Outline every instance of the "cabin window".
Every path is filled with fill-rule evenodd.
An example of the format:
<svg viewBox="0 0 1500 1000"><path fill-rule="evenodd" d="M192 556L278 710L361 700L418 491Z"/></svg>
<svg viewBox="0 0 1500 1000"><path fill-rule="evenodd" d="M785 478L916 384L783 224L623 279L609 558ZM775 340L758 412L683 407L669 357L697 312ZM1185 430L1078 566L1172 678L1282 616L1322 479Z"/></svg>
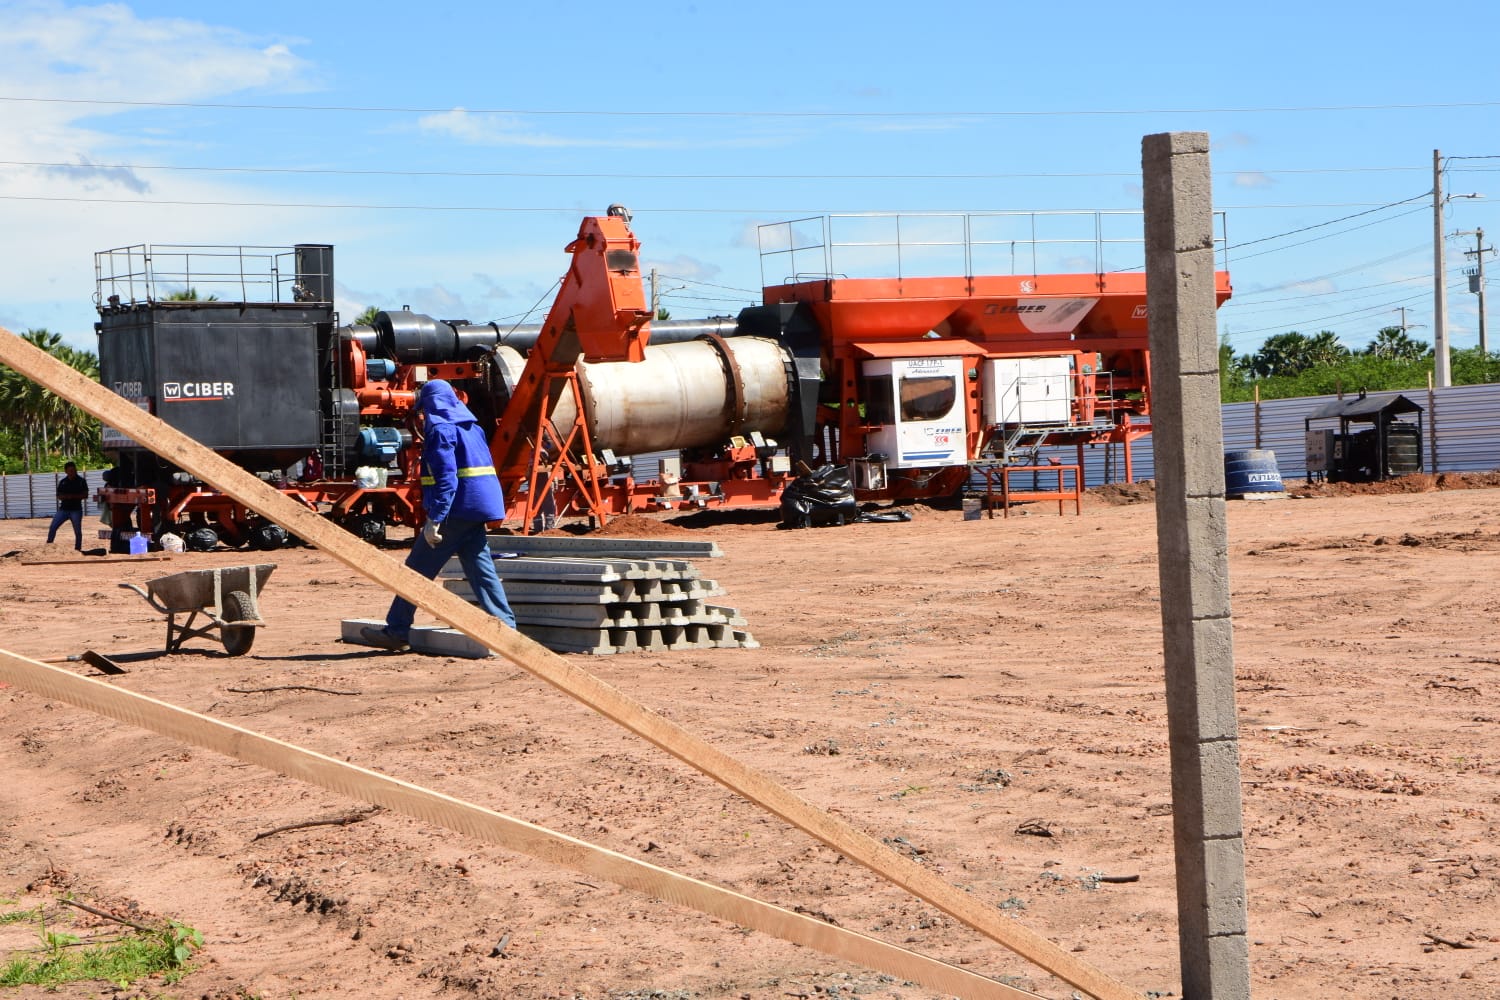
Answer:
<svg viewBox="0 0 1500 1000"><path fill-rule="evenodd" d="M864 377L862 390L866 423L872 425L887 425L896 423L893 387L893 380L890 374Z"/></svg>
<svg viewBox="0 0 1500 1000"><path fill-rule="evenodd" d="M903 421L925 421L945 418L952 409L957 391L955 380L950 376L919 376L901 378L901 416Z"/></svg>

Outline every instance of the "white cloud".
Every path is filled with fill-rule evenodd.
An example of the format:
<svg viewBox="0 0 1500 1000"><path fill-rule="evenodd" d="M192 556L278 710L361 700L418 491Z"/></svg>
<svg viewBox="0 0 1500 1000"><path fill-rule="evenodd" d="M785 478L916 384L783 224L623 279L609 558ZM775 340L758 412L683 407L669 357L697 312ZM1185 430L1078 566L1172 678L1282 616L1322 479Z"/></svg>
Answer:
<svg viewBox="0 0 1500 1000"><path fill-rule="evenodd" d="M1222 151L1246 148L1256 145L1256 141L1250 136L1243 132L1235 131L1220 135L1216 135L1211 143L1211 149L1215 151Z"/></svg>
<svg viewBox="0 0 1500 1000"><path fill-rule="evenodd" d="M0 159L19 165L0 166L0 227L25 244L16 265L0 273L0 301L27 326L45 325L63 332L75 346L93 346L87 330L92 320L93 252L139 242L277 243L289 212L203 203L268 201L263 191L191 175L134 170L117 164L169 164L172 151L195 147L192 138L132 124L141 116L138 106L94 103L103 96L132 102L200 103L248 91L308 90L312 67L292 52L293 39L260 37L184 18L142 18L124 4L72 6L53 0L7 3L5 28L0 33L0 91L6 126L0 133Z"/></svg>
<svg viewBox="0 0 1500 1000"><path fill-rule="evenodd" d="M42 176L76 182L82 185L85 190L96 191L118 188L140 195L149 193L152 186L133 170L124 166L107 166L94 163L82 154L77 154L77 164L51 165L38 168Z"/></svg>
<svg viewBox="0 0 1500 1000"><path fill-rule="evenodd" d="M1255 189L1274 187L1275 181L1264 172L1256 171L1235 172L1232 176L1232 185L1238 188Z"/></svg>
<svg viewBox="0 0 1500 1000"><path fill-rule="evenodd" d="M87 100L109 93L133 102L193 101L256 88L303 89L308 65L292 53L286 41L255 40L235 30L179 18L140 19L123 3L71 8L53 0L39 0L14 6L5 33L0 39L0 77L8 94L23 97ZM43 104L41 113L68 119L99 113L99 105L80 105L69 108Z"/></svg>

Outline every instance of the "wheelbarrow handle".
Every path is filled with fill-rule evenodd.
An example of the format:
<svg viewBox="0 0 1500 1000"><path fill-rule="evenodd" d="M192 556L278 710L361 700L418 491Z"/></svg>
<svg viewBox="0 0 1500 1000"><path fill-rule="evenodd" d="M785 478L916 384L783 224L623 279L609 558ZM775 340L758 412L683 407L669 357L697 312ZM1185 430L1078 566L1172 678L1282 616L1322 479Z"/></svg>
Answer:
<svg viewBox="0 0 1500 1000"><path fill-rule="evenodd" d="M118 584L119 587L128 589L133 591L140 595L153 608L159 612L165 614L169 614L173 613L169 609L158 602L148 590L134 583L123 582Z"/></svg>

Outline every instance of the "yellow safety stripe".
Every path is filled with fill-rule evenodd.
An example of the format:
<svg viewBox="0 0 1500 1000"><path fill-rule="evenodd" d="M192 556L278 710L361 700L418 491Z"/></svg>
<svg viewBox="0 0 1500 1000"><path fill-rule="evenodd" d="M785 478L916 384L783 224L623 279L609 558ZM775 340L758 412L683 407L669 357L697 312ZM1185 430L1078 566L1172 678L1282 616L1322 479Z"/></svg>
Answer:
<svg viewBox="0 0 1500 1000"><path fill-rule="evenodd" d="M457 469L457 476L463 478L490 475L496 475L495 469L492 465L483 467L469 467ZM436 485L436 477L423 476L419 479L422 486Z"/></svg>

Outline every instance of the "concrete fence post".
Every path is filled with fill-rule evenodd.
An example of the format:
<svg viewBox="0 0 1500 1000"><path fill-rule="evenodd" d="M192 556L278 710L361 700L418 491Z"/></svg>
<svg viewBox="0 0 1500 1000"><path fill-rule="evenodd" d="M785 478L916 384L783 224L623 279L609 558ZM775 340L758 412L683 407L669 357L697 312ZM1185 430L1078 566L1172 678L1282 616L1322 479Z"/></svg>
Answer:
<svg viewBox="0 0 1500 1000"><path fill-rule="evenodd" d="M1147 135L1142 144L1147 284L1159 566L1174 817L1173 829L1184 1000L1247 1000L1250 994L1244 856L1230 607L1208 134L1192 132Z"/></svg>

